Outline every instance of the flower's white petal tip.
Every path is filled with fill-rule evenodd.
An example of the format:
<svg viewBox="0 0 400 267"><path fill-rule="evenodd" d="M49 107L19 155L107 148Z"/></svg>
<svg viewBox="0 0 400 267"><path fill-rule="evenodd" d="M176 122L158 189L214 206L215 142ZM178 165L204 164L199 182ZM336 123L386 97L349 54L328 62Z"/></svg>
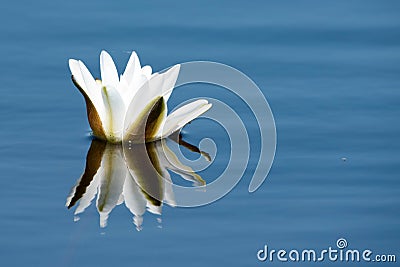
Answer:
<svg viewBox="0 0 400 267"><path fill-rule="evenodd" d="M101 76L103 85L107 86L109 85L115 87L113 88L117 88L119 83L119 78L117 70L114 62L111 56L104 50L100 52L100 64Z"/></svg>
<svg viewBox="0 0 400 267"><path fill-rule="evenodd" d="M177 64L173 66L172 66L170 70L173 72L174 72L174 75L176 72L176 75L179 74L181 66L181 64Z"/></svg>
<svg viewBox="0 0 400 267"><path fill-rule="evenodd" d="M133 50L131 53L131 57L138 57L136 51Z"/></svg>
<svg viewBox="0 0 400 267"><path fill-rule="evenodd" d="M124 71L121 77L121 81L124 81L128 86L133 84L134 86L138 86L140 85L135 85L135 80L137 84L137 82L140 71L141 70L140 63L139 59L135 51L132 51L132 52L129 59Z"/></svg>
<svg viewBox="0 0 400 267"><path fill-rule="evenodd" d="M207 100L205 105L203 105L207 108L206 109L204 112L208 111L212 106L212 103L209 103Z"/></svg>
<svg viewBox="0 0 400 267"><path fill-rule="evenodd" d="M161 129L157 136L157 137L161 138L165 138L182 128L188 123L199 117L211 108L212 104L204 99L200 99L195 101L181 107L170 114L167 118L163 128Z"/></svg>
<svg viewBox="0 0 400 267"><path fill-rule="evenodd" d="M105 50L103 50L105 49L101 50L100 56L102 57L103 56L107 56L111 57L109 53Z"/></svg>
<svg viewBox="0 0 400 267"><path fill-rule="evenodd" d="M78 64L79 64L78 61L79 60L73 59L72 58L68 60L68 63L71 70L71 66Z"/></svg>
<svg viewBox="0 0 400 267"><path fill-rule="evenodd" d="M75 76L76 78L76 76L80 76L81 74L80 75L80 70L79 61L75 59L69 59L68 62L68 64L71 74Z"/></svg>
<svg viewBox="0 0 400 267"><path fill-rule="evenodd" d="M150 79L152 74L152 67L148 65L147 65L143 67L142 68L142 74L146 76L147 79Z"/></svg>

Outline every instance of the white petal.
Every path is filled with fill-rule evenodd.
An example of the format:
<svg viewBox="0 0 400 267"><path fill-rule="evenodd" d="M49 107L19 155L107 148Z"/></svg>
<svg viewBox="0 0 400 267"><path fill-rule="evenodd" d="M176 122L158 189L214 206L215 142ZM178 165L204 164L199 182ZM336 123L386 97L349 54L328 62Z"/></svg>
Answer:
<svg viewBox="0 0 400 267"><path fill-rule="evenodd" d="M98 92L98 85L92 75L88 69L82 61L79 61L79 65L82 77L85 85L88 91L88 95L93 101L93 98L98 98L98 94L96 95L97 90Z"/></svg>
<svg viewBox="0 0 400 267"><path fill-rule="evenodd" d="M134 96L142 85L148 80L145 75L142 74L142 70L140 65L140 61L135 51L133 51L128 62L125 70L123 75L121 75L120 83L121 83L120 87L118 90L123 98L126 106L130 104Z"/></svg>
<svg viewBox="0 0 400 267"><path fill-rule="evenodd" d="M104 126L108 140L117 142L121 141L123 125L125 113L125 105L120 95L115 88L111 87L102 87L101 91L104 105L106 112L106 121Z"/></svg>
<svg viewBox="0 0 400 267"><path fill-rule="evenodd" d="M148 98L153 99L158 96L163 96L167 101L172 92L173 89L180 71L180 66L179 64L172 67L163 73L154 73L148 81L147 88L143 89L141 87L138 92L145 90L145 93L148 94Z"/></svg>
<svg viewBox="0 0 400 267"><path fill-rule="evenodd" d="M142 70L142 75L145 75L147 79L151 79L150 78L152 74L152 70L151 66L147 65L143 67Z"/></svg>
<svg viewBox="0 0 400 267"><path fill-rule="evenodd" d="M207 100L201 99L190 103L184 106L179 108L167 116L165 123L158 133L157 138L163 138L168 136L175 132L186 125L188 123L204 113L211 107L211 103L210 105Z"/></svg>
<svg viewBox="0 0 400 267"><path fill-rule="evenodd" d="M128 85L132 83L134 76L136 76L140 75L140 69L141 71L140 63L139 59L135 51L133 51L129 59L124 72L121 78L121 80L124 79Z"/></svg>
<svg viewBox="0 0 400 267"><path fill-rule="evenodd" d="M150 80L144 83L143 85L134 96L132 100L127 109L124 126L125 126L125 135L129 134L128 130L132 128L131 126L138 124L142 120L143 112L149 104L157 98L166 94L170 94L174 86L180 70L180 65L176 65L171 68L165 72L161 74L157 73L152 76Z"/></svg>
<svg viewBox="0 0 400 267"><path fill-rule="evenodd" d="M148 81L146 77L145 76L140 74L141 75L135 76L135 77L131 83L132 84L127 84L124 78L120 84L121 84L121 88L119 91L124 100L126 106L129 106L133 99L136 95L140 88Z"/></svg>
<svg viewBox="0 0 400 267"><path fill-rule="evenodd" d="M151 105L154 105L157 98L159 98L160 94L155 93L156 90L152 90L151 85L151 80L156 79L162 79L163 76L157 75L150 80L146 82L138 91L133 98L127 109L124 125L124 133L125 137L131 134L133 130L139 135L144 134L145 129L137 128L140 127L144 127L144 120L148 119L143 117L148 115L148 113L152 107Z"/></svg>
<svg viewBox="0 0 400 267"><path fill-rule="evenodd" d="M76 81L85 92L92 101L92 102L95 100L96 96L96 90L97 86L95 81L93 77L90 72L82 61L79 60L79 61L71 59L69 61L69 65L71 72L74 77Z"/></svg>
<svg viewBox="0 0 400 267"><path fill-rule="evenodd" d="M173 90L180 71L180 64L177 64L172 67L165 72L160 74L158 73L154 74L149 81L150 85L150 89L155 96L163 96L166 102L167 102Z"/></svg>
<svg viewBox="0 0 400 267"><path fill-rule="evenodd" d="M74 59L69 59L69 66L71 73L74 77L75 80L86 93L89 97L89 93L88 91L82 75L80 68L79 61Z"/></svg>
<svg viewBox="0 0 400 267"><path fill-rule="evenodd" d="M131 96L129 96L128 88L128 84L126 83L125 79L121 78L120 82L118 86L117 90L123 100L125 107L127 107L130 103L132 100L133 95Z"/></svg>
<svg viewBox="0 0 400 267"><path fill-rule="evenodd" d="M124 84L127 84L127 87L125 89L121 89L120 91L124 99L127 106L128 106L136 95L137 93L148 80L144 75L138 74L140 75L135 75L131 83L129 84L128 84L124 82Z"/></svg>
<svg viewBox="0 0 400 267"><path fill-rule="evenodd" d="M117 89L119 81L118 74L116 67L113 60L109 54L105 51L103 50L100 55L100 66L101 72L102 84L105 86L111 86Z"/></svg>
<svg viewBox="0 0 400 267"><path fill-rule="evenodd" d="M82 61L79 61L79 65L82 77L87 90L88 97L90 98L97 111L99 115L103 125L104 125L105 121L105 111L104 106L101 95L100 86L98 85L93 77L90 72Z"/></svg>

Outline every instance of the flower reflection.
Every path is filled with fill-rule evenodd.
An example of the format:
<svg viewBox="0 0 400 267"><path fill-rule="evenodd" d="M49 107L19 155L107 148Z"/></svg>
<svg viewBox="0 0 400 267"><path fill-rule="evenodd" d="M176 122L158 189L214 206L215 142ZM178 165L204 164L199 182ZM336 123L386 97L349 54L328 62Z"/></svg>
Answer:
<svg viewBox="0 0 400 267"><path fill-rule="evenodd" d="M116 206L124 203L133 215L133 220L137 230L140 230L146 210L154 214L161 215L163 202L174 207L174 195L171 186L172 182L169 170L179 175L184 179L190 181L196 186L205 185L205 181L188 166L183 165L171 149L166 145L168 141L165 139L144 144L129 144L123 150L123 145L107 143L99 140L93 140L86 157L86 166L84 172L75 185L67 198L66 205L69 209L77 204L74 214L77 221L77 216L85 211L97 195L96 206L100 216L100 227L106 227L109 215ZM196 147L185 142L180 138L175 141L192 151L200 153L208 160L208 155Z"/></svg>

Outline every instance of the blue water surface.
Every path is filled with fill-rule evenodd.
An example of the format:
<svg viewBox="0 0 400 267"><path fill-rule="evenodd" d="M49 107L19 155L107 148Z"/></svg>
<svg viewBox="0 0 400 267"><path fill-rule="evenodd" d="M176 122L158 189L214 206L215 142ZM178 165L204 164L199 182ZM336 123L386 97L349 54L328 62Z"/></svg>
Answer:
<svg viewBox="0 0 400 267"><path fill-rule="evenodd" d="M238 266L281 265L279 261L258 262L256 254L265 245L272 249L322 249L336 247L337 238L346 238L349 248L370 249L376 254L397 254L400 237L400 163L400 34L400 3L396 1L193 1L36 1L17 0L2 3L0 21L1 94L0 101L0 201L0 266ZM86 154L91 142L83 98L72 84L67 62L69 58L82 59L93 73L99 75L99 54L102 49L109 51L122 72L132 50L137 51L142 63L152 65L154 70L160 70L177 63L195 60L207 60L225 63L243 71L258 84L269 102L275 118L278 138L275 161L267 179L256 193L248 193L247 188L258 159L258 131L247 107L226 91L197 85L191 90L177 89L168 104L173 107L186 99L197 97L216 97L242 112L254 144L248 169L238 186L224 198L207 206L187 209L164 206L162 216L145 213L142 231L136 232L130 211L121 205L113 210L106 228L100 228L98 211L93 203L75 223L73 212L65 207L66 198L85 167ZM207 175L220 172L226 162L226 134L215 126L195 121L185 129L187 139L195 144L212 132L222 154ZM360 263L331 262L327 260L313 265L341 266L346 265L360 266ZM298 266L311 264L290 262L283 265ZM396 262L376 265L396 266Z"/></svg>

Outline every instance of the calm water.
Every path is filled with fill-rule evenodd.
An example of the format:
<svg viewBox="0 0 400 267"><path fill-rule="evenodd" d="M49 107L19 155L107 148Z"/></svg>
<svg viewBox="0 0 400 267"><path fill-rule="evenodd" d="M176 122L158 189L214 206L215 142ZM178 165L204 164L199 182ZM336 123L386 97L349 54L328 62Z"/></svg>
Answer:
<svg viewBox="0 0 400 267"><path fill-rule="evenodd" d="M345 237L351 248L370 249L377 253L399 255L400 161L400 108L400 4L396 1L313 1L283 3L264 1L241 2L223 1L206 1L196 4L185 1L156 3L124 1L116 5L108 1L17 1L3 3L0 21L1 94L0 103L0 163L1 179L0 266L186 266L239 266L272 265L279 262L258 263L255 253L266 244L275 249L323 249L335 245L337 238ZM273 167L267 179L258 191L249 195L247 189L258 154L256 145L246 176L230 194L213 204L199 208L187 209L164 206L162 216L145 213L142 231L137 232L130 211L123 205L117 206L110 215L107 228L99 227L99 216L94 203L74 222L74 209L68 210L65 205L68 194L84 170L87 151L91 143L83 99L71 82L67 61L71 57L84 60L93 73L99 74L98 55L105 48L113 55L121 71L129 56L128 51L137 50L143 64L151 64L156 71L176 63L194 60L211 60L228 64L244 72L256 82L263 91L274 113L278 136L277 152ZM231 95L215 88L197 86L198 90L177 89L168 104L172 107L189 98L203 96L217 97L243 113L249 129L254 129L254 122L245 106ZM200 121L191 124L186 130L186 138L194 144L212 132L216 143L221 145L220 158L211 169L201 175L206 179L222 170L226 160L225 149L226 136L217 126ZM257 144L257 130L250 134ZM318 265L346 265L326 262Z"/></svg>

